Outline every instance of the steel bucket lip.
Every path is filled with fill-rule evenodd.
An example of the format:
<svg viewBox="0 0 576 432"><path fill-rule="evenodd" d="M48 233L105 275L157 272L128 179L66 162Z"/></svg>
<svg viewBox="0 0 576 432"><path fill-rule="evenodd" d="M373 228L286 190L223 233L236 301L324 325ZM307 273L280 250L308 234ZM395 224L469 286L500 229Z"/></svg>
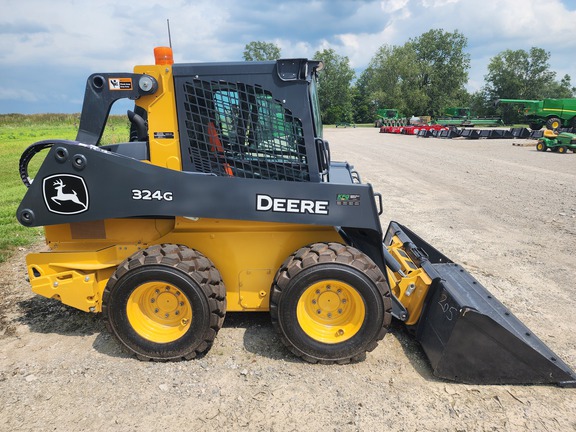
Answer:
<svg viewBox="0 0 576 432"><path fill-rule="evenodd" d="M473 307L466 305L458 305L457 300L450 295L461 290L445 279L438 278L427 309L423 311L422 319L418 324L416 339L422 346L432 366L434 375L444 379L474 384L557 384L564 387L576 387L576 374L571 368L512 313L504 314L507 309L495 298L485 302L479 294ZM444 305L451 305L453 316L447 316L446 311L439 308L439 296L446 296L450 300L444 300ZM452 322L450 327L445 325L448 317ZM479 287L487 293L484 287Z"/></svg>

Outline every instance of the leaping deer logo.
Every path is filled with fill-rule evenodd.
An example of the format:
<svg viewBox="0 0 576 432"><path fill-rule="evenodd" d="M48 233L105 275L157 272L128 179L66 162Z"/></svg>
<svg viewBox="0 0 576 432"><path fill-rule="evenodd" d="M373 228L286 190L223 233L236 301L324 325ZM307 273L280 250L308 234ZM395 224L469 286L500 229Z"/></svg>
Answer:
<svg viewBox="0 0 576 432"><path fill-rule="evenodd" d="M79 214L88 211L89 205L89 192L86 183L82 177L72 174L59 173L43 178L43 196L46 207L52 213L64 215L70 215Z"/></svg>
<svg viewBox="0 0 576 432"><path fill-rule="evenodd" d="M72 193L65 193L63 190L66 185L64 184L63 180L59 178L55 181L53 185L57 192L57 195L50 198L57 204L61 205L62 202L70 201L79 205L86 209L87 207L85 203L81 202L77 195L76 191L72 189Z"/></svg>

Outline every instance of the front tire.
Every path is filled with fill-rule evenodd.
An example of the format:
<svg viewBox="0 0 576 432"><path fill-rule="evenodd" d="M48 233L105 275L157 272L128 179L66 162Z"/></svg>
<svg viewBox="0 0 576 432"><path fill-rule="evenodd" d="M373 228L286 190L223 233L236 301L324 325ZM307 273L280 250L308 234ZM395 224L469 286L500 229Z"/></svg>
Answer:
<svg viewBox="0 0 576 432"><path fill-rule="evenodd" d="M562 124L560 119L556 117L551 117L546 121L546 125L547 129L554 130L556 130L560 128Z"/></svg>
<svg viewBox="0 0 576 432"><path fill-rule="evenodd" d="M539 141L536 146L536 149L539 151L545 152L547 150L547 146L541 141Z"/></svg>
<svg viewBox="0 0 576 432"><path fill-rule="evenodd" d="M386 333L392 317L390 291L383 274L370 258L355 248L335 243L318 243L300 249L288 258L278 271L273 284L270 307L272 322L283 343L294 354L311 363L345 363L362 360L367 352L373 350Z"/></svg>
<svg viewBox="0 0 576 432"><path fill-rule="evenodd" d="M220 274L210 260L198 252L182 245L156 245L136 253L121 264L108 282L103 295L103 316L106 326L128 352L135 354L140 360L155 360L160 361L190 359L207 352L211 347L218 331L222 326L226 310L225 290Z"/></svg>

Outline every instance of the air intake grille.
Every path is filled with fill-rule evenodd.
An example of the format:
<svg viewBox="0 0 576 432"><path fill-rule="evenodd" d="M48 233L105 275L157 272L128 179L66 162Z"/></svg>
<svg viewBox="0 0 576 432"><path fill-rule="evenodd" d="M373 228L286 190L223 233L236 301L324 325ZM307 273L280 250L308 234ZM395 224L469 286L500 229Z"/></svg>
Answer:
<svg viewBox="0 0 576 432"><path fill-rule="evenodd" d="M309 181L309 173L301 119L297 118L267 91L258 86L235 83L195 80L184 82L184 99L185 123L181 129L183 164L185 170L227 176L295 181Z"/></svg>

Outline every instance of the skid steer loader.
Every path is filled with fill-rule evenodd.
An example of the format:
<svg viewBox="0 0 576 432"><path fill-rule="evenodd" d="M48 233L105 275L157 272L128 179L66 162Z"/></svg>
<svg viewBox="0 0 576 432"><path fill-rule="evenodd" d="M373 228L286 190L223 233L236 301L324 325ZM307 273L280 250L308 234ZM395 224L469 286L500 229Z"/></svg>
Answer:
<svg viewBox="0 0 576 432"><path fill-rule="evenodd" d="M156 48L154 65L135 67L133 73L95 73L88 78L77 137L75 141L51 140L33 144L21 155L20 175L28 190L16 214L24 226L44 226L49 252L28 254L27 267L33 292L79 309L102 314L108 329L125 349L144 360L188 360L209 351L228 311L267 311L281 340L294 355L313 363L346 363L363 359L385 335L393 317L404 323L424 349L436 377L467 383L553 383L568 387L576 385L576 374L470 274L405 227L392 221L385 232L381 229L382 198L348 163L331 161L328 143L323 139L315 78L323 63L302 59L239 63L174 64L169 48ZM106 145L100 142L112 103L124 97L135 101L134 110L127 113L132 126L128 142ZM33 180L28 172L29 161L42 149L46 155Z"/></svg>

